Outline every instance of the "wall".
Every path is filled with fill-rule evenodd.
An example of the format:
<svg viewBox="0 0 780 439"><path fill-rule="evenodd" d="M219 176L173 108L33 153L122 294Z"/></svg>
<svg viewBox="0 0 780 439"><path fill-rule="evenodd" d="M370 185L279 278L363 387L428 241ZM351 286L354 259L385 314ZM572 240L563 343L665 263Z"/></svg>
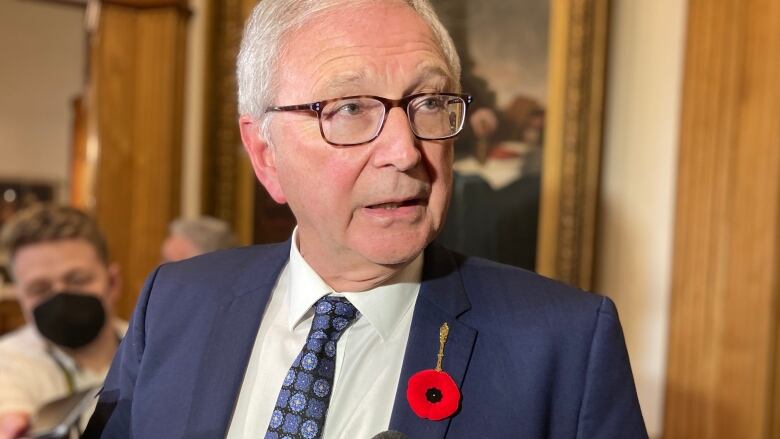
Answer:
<svg viewBox="0 0 780 439"><path fill-rule="evenodd" d="M645 420L651 437L659 437L662 431L670 283L676 172L686 12L686 2L678 0L614 0L612 4L604 147L595 280L595 289L614 299L620 312Z"/></svg>
<svg viewBox="0 0 780 439"><path fill-rule="evenodd" d="M66 187L72 126L71 100L80 93L83 81L84 45L83 10L80 8L21 0L2 0L0 6L0 97L0 178L42 179L59 183L61 189Z"/></svg>

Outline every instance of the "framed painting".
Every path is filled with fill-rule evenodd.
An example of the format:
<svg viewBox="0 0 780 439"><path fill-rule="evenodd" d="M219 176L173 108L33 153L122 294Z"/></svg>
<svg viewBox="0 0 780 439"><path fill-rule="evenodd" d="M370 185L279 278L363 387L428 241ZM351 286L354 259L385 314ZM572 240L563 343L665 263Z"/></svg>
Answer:
<svg viewBox="0 0 780 439"><path fill-rule="evenodd" d="M517 265L586 289L590 287L591 280L599 172L608 0L485 0L477 3L464 0L431 0L455 40L463 62L463 90L475 96L466 130L456 142L455 179L453 199L446 227L439 239L457 250ZM204 195L205 212L231 220L248 241L260 242L287 238L293 220L288 210L275 205L254 180L241 150L235 126L234 61L242 25L255 0L235 0L213 3L210 63L211 88L207 107L218 110L209 115L207 132L213 132L204 159L204 188L216 188Z"/></svg>
<svg viewBox="0 0 780 439"><path fill-rule="evenodd" d="M607 16L607 2L603 0L485 0L478 3L461 0L433 0L433 4L456 44L462 63L462 89L473 96L466 127L456 143L453 192L448 218L439 240L445 245L462 252L533 270L584 288L590 287L600 151Z"/></svg>

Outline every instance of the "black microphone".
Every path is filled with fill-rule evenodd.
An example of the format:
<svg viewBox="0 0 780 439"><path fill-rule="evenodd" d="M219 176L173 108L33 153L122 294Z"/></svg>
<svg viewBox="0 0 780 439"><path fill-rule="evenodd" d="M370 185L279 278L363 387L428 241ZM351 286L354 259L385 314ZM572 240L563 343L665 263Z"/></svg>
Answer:
<svg viewBox="0 0 780 439"><path fill-rule="evenodd" d="M396 431L389 430L388 431L380 432L371 439L410 439L406 434Z"/></svg>

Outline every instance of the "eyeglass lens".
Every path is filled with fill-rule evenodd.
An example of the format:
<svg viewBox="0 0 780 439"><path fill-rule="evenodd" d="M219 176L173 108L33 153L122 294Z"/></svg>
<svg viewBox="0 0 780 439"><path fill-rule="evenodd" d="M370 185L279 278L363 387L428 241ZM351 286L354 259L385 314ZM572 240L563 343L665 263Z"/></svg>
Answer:
<svg viewBox="0 0 780 439"><path fill-rule="evenodd" d="M361 97L336 100L328 103L322 110L320 120L323 135L328 142L339 144L357 144L370 141L377 136L385 120L385 105L381 101L368 97ZM411 128L417 137L428 140L442 139L453 136L461 130L465 118L466 103L462 98L454 96L431 94L420 96L410 101L406 110Z"/></svg>

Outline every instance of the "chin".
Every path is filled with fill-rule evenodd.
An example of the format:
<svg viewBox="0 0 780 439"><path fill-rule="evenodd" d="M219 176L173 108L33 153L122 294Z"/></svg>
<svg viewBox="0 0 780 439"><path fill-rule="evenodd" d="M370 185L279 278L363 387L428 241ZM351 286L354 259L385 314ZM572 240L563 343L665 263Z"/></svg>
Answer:
<svg viewBox="0 0 780 439"><path fill-rule="evenodd" d="M375 264L386 266L393 266L405 264L415 259L433 239L436 235L424 236L403 236L387 235L382 237L372 239L360 246L363 257Z"/></svg>

